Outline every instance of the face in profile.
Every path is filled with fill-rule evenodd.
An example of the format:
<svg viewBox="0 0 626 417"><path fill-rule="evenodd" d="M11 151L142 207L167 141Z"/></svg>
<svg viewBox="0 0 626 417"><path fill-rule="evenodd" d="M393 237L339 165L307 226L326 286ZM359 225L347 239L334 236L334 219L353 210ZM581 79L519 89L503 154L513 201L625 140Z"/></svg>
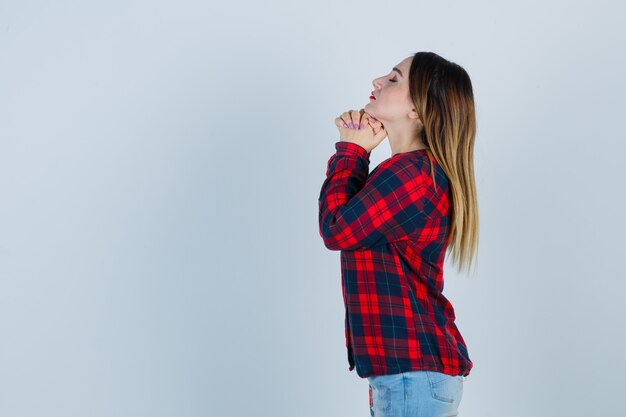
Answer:
<svg viewBox="0 0 626 417"><path fill-rule="evenodd" d="M400 126L410 123L414 123L418 118L409 94L409 83L408 74L413 57L411 56L398 63L388 74L373 80L374 91L372 92L376 99L370 98L369 102L364 108L365 111L382 122L384 126L396 125ZM409 117L413 114L413 118Z"/></svg>

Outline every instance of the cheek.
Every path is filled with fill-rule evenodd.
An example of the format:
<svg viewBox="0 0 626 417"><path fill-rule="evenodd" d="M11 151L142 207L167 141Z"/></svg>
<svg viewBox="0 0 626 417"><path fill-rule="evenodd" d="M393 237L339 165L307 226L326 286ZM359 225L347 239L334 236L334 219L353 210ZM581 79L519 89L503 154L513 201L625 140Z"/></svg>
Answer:
<svg viewBox="0 0 626 417"><path fill-rule="evenodd" d="M401 89L397 88L392 88L394 89L389 89L386 93L384 99L387 105L394 105L402 104L405 99L403 92Z"/></svg>
<svg viewBox="0 0 626 417"><path fill-rule="evenodd" d="M400 91L387 91L384 97L376 101L375 108L378 116L387 120L393 120L397 118L401 118L406 112L407 106L407 99Z"/></svg>
<svg viewBox="0 0 626 417"><path fill-rule="evenodd" d="M405 94L397 88L387 88L379 99L370 101L371 107L373 107L371 114L377 118L393 119L404 111L406 99Z"/></svg>
<svg viewBox="0 0 626 417"><path fill-rule="evenodd" d="M396 111L404 107L406 99L402 95L399 91L390 91L385 97L383 102L386 108L390 111Z"/></svg>

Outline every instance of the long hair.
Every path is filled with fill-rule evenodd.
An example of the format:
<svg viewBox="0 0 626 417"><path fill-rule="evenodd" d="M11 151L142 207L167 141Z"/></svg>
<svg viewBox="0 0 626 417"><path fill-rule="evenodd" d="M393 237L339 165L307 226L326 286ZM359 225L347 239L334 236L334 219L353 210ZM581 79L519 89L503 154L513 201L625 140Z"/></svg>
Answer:
<svg viewBox="0 0 626 417"><path fill-rule="evenodd" d="M451 252L452 260L460 272L464 268L469 271L477 254L479 237L478 202L474 175L473 154L476 129L475 108L471 80L464 68L432 52L416 52L413 57L409 72L409 86L410 96L423 126L419 134L423 142L428 148L429 157L434 158L447 175L451 190L451 220L447 251ZM434 165L430 164L434 183Z"/></svg>

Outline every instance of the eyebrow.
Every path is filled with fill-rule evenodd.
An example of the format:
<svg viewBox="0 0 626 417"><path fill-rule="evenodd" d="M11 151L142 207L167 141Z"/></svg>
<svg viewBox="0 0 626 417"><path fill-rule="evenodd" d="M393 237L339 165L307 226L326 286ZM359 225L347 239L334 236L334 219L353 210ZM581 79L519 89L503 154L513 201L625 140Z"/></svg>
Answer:
<svg viewBox="0 0 626 417"><path fill-rule="evenodd" d="M393 70L397 71L400 75L400 76L404 77L402 73L397 67L393 67L392 71Z"/></svg>

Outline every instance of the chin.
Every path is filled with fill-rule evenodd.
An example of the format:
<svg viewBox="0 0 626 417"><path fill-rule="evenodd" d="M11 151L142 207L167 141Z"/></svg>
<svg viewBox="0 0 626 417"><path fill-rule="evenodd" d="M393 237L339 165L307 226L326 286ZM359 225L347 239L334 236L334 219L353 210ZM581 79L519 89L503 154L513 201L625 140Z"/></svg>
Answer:
<svg viewBox="0 0 626 417"><path fill-rule="evenodd" d="M368 103L364 106L364 110L368 110L371 106L369 105L372 103ZM373 113L372 113L368 111L368 113L370 113L373 117Z"/></svg>

